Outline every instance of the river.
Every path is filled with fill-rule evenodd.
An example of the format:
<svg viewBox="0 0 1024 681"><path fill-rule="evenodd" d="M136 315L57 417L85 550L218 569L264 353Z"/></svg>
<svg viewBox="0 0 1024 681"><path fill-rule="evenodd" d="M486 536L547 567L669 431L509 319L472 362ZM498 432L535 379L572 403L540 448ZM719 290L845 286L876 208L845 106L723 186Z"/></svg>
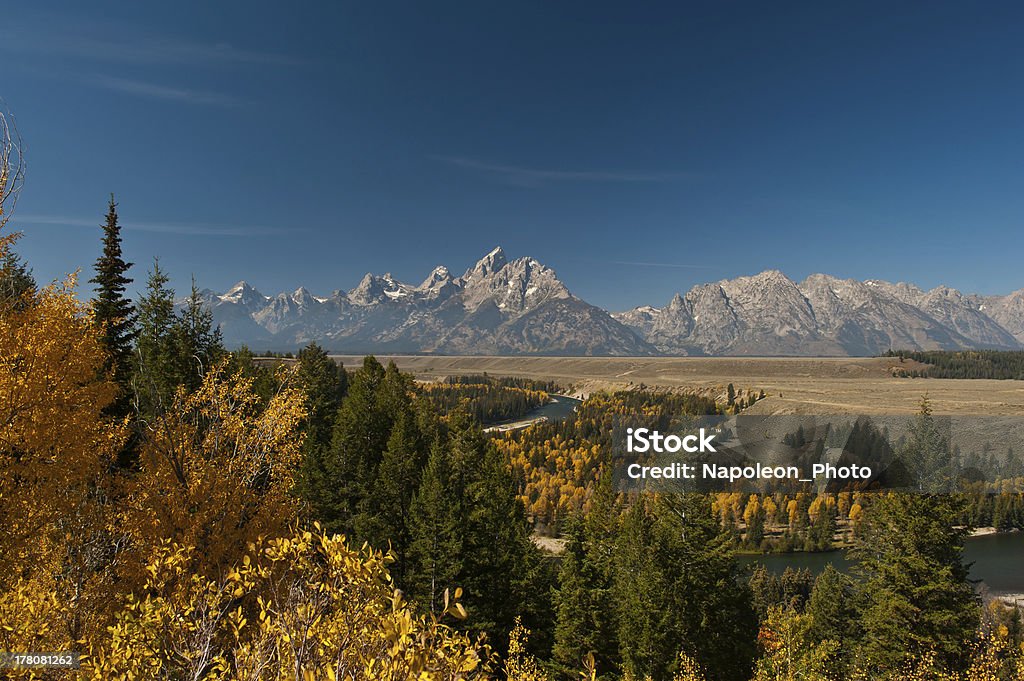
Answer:
<svg viewBox="0 0 1024 681"><path fill-rule="evenodd" d="M523 428L541 421L560 421L571 415L582 400L563 395L552 395L549 402L530 411L520 419L512 422L497 424L485 429L485 431L505 431Z"/></svg>
<svg viewBox="0 0 1024 681"><path fill-rule="evenodd" d="M971 563L970 577L983 583L993 595L1019 594L1024 593L1024 532L1016 532L972 537L966 541L964 554L965 562ZM772 572L781 573L787 566L796 569L807 568L814 574L819 573L829 564L842 571L848 571L853 564L840 550L831 552L775 554L756 556L740 556L740 562L746 564L762 563Z"/></svg>
<svg viewBox="0 0 1024 681"><path fill-rule="evenodd" d="M560 421L571 415L582 401L578 399L562 395L552 395L551 401L544 405L531 411L526 418L531 419L541 417L545 417L550 421Z"/></svg>

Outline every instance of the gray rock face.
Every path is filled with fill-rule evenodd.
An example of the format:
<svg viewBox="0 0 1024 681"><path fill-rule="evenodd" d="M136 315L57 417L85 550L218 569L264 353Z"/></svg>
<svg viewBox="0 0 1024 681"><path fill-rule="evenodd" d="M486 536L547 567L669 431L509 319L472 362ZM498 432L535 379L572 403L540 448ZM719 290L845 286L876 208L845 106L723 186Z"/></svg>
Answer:
<svg viewBox="0 0 1024 681"><path fill-rule="evenodd" d="M969 296L949 287L939 287L927 292L907 283L845 280L815 273L798 285L774 269L754 276L696 286L684 296L676 295L665 308L641 308L612 315L664 352L675 354L792 355L875 355L890 349L1019 349L1024 341L1024 290L1005 297L984 298Z"/></svg>
<svg viewBox="0 0 1024 681"><path fill-rule="evenodd" d="M315 341L335 352L429 352L461 354L649 355L657 351L628 327L613 319L608 313L573 296L552 270L531 257L509 260L499 246L456 279L443 265L434 269L418 287L398 281L390 275L366 274L357 286L349 292L337 291L328 298L317 298L304 288L269 299L242 282L223 295L208 294L215 321L221 324L228 345L248 344L258 348L290 349Z"/></svg>
<svg viewBox="0 0 1024 681"><path fill-rule="evenodd" d="M976 299L978 310L992 319L1007 331L1013 335L1018 342L1024 343L1024 288L1006 296L981 298Z"/></svg>

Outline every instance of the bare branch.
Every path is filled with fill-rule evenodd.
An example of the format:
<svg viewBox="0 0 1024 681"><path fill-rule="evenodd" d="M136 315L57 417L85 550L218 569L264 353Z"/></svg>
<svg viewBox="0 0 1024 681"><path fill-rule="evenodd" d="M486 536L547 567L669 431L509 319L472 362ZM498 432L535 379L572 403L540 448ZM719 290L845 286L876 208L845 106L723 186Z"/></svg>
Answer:
<svg viewBox="0 0 1024 681"><path fill-rule="evenodd" d="M7 108L4 102L0 98L0 231L5 227L13 211L24 182L26 166L24 156L24 145L13 116Z"/></svg>

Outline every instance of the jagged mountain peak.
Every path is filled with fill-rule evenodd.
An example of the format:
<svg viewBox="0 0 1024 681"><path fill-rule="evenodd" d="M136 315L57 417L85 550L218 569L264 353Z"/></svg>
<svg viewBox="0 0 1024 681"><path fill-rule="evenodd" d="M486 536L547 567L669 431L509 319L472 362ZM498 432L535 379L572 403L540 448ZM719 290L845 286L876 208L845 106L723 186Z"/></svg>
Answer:
<svg viewBox="0 0 1024 681"><path fill-rule="evenodd" d="M447 267L440 265L435 267L418 288L422 290L427 290L435 288L440 285L454 281Z"/></svg>
<svg viewBox="0 0 1024 681"><path fill-rule="evenodd" d="M300 305L309 305L321 302L308 289L303 286L301 286L293 292L290 297L293 302Z"/></svg>
<svg viewBox="0 0 1024 681"><path fill-rule="evenodd" d="M230 303L247 306L265 302L269 299L245 281L241 280L234 285L223 294L218 296L220 302L226 303Z"/></svg>
<svg viewBox="0 0 1024 681"><path fill-rule="evenodd" d="M471 268L464 274L463 279L469 281L475 278L478 279L495 273L502 269L508 262L504 251L501 246L497 246L482 258Z"/></svg>
<svg viewBox="0 0 1024 681"><path fill-rule="evenodd" d="M462 277L454 278L446 266L436 267L417 287L399 281L391 274L367 273L349 293L337 291L328 298L317 298L304 288L264 300L250 309L234 305L214 307L215 319L223 326L227 343L258 344L268 347L295 348L314 340L330 350L364 352L434 352L457 353L644 355L656 353L655 349L605 312L573 296L552 269L530 256L510 261L500 246L484 256Z"/></svg>
<svg viewBox="0 0 1024 681"><path fill-rule="evenodd" d="M526 310L535 308L548 300L572 298L571 294L565 285L559 280L555 271L531 257L522 257L509 262L505 258L504 254L498 247L475 266L471 274L463 278L463 301L466 309L474 310L491 301L503 314L519 314ZM496 267L500 263L500 267L488 271L492 264ZM500 254L500 258L494 259L495 254Z"/></svg>

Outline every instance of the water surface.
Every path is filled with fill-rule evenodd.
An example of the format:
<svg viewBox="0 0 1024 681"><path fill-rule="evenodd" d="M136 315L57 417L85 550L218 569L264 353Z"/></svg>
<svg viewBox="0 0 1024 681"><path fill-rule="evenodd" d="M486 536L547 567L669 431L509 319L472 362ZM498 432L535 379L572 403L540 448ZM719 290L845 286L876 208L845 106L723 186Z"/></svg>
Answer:
<svg viewBox="0 0 1024 681"><path fill-rule="evenodd" d="M1024 593L1024 533L1017 532L970 537L965 544L965 562L971 564L970 579L980 580L993 595ZM740 556L741 564L762 564L775 573L781 573L787 567L810 570L815 576L830 564L840 571L848 572L853 563L841 550L831 552L775 554L759 556Z"/></svg>

